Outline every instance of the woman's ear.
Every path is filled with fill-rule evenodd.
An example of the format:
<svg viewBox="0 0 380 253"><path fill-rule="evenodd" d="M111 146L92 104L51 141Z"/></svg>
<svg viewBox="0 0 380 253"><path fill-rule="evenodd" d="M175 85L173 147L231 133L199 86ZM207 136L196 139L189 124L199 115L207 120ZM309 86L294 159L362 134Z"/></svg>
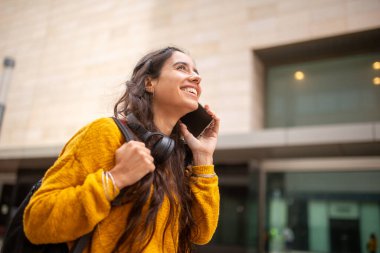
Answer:
<svg viewBox="0 0 380 253"><path fill-rule="evenodd" d="M145 90L150 93L154 94L154 88L153 83L150 77L147 77L145 80Z"/></svg>

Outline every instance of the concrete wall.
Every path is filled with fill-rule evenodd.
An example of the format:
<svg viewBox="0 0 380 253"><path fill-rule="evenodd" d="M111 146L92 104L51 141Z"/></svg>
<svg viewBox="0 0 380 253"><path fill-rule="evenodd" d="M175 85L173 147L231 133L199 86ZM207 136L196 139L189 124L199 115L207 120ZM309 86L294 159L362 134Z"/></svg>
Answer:
<svg viewBox="0 0 380 253"><path fill-rule="evenodd" d="M136 61L149 50L168 45L176 45L185 49L194 57L203 78L204 93L201 102L210 104L222 119L222 134L251 132L261 127L262 114L260 78L254 77L254 69L261 69L260 63L253 58L252 50L380 27L380 0L315 0L311 1L297 0L278 1L266 0L203 0L193 1L153 0L108 1L88 0L63 1L53 0L0 0L0 59L9 56L15 57L16 63L7 98L7 108L1 129L0 148L61 145L82 126L95 118L112 114L113 105L123 88L122 84L128 77Z"/></svg>

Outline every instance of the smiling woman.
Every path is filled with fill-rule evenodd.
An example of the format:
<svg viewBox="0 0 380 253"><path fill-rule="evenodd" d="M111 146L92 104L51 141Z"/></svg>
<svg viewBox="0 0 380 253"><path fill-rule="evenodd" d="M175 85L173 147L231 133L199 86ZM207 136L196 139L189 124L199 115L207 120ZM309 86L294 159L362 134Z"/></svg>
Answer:
<svg viewBox="0 0 380 253"><path fill-rule="evenodd" d="M205 105L206 112L213 118L213 123L196 139L179 120L182 116L197 109L199 97L201 93L201 79L191 57L177 48L168 47L148 54L137 63L130 79L126 83L126 90L115 106L113 115L128 126L132 125L131 119L137 119L134 123L145 130L158 133L169 138L176 144L166 161L159 161L151 151L150 143L143 143L138 140L145 139L136 131L137 140L126 142L112 118L101 118L82 128L66 145L54 165L48 170L39 189L32 198L24 213L24 227L26 235L32 243L40 244L66 242L71 249L78 238L92 231L92 238L85 252L170 252L186 253L191 252L194 244L205 244L211 240L217 226L219 210L219 197L218 180L212 163L219 130L219 118ZM123 205L114 206L115 199L120 200ZM194 157L190 163L185 163L186 157Z"/></svg>
<svg viewBox="0 0 380 253"><path fill-rule="evenodd" d="M179 51L175 51L170 58L166 61L161 70L159 78L148 78L146 81L146 87L151 94L154 94L153 106L154 116L157 119L165 119L164 121L156 120L161 126L157 126L166 134L170 134L171 130L178 120L180 118L187 113L195 110L198 106L198 99L201 93L201 85L200 87L201 78L198 73L191 58L187 55Z"/></svg>

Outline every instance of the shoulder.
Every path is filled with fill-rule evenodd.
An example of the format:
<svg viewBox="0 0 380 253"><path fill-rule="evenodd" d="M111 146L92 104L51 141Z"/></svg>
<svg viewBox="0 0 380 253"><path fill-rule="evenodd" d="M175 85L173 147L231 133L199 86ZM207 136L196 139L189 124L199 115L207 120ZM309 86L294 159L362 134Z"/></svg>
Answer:
<svg viewBox="0 0 380 253"><path fill-rule="evenodd" d="M105 136L121 136L121 134L117 126L114 121L111 117L105 117L103 118L99 118L89 123L83 127L78 131L76 135L79 134L84 136L87 138L92 138L96 139L101 138Z"/></svg>
<svg viewBox="0 0 380 253"><path fill-rule="evenodd" d="M83 146L94 146L99 147L104 145L117 147L121 145L122 141L122 135L112 117L105 117L103 118L99 118L89 123L81 128L67 143L62 151L62 152L66 150L74 147Z"/></svg>
<svg viewBox="0 0 380 253"><path fill-rule="evenodd" d="M98 131L100 130L108 132L117 132L118 130L118 128L113 119L114 118L108 117L102 117L104 118L99 118L91 122L84 127L87 131L89 130L94 131Z"/></svg>

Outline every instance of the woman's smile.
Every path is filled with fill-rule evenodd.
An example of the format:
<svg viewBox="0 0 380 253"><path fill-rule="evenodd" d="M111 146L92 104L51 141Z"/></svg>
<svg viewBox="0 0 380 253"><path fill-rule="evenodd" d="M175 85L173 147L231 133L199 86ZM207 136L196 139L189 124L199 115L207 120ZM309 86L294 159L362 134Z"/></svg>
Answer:
<svg viewBox="0 0 380 253"><path fill-rule="evenodd" d="M187 86L188 87L183 87L180 89L189 95L198 99L198 92L196 88Z"/></svg>

